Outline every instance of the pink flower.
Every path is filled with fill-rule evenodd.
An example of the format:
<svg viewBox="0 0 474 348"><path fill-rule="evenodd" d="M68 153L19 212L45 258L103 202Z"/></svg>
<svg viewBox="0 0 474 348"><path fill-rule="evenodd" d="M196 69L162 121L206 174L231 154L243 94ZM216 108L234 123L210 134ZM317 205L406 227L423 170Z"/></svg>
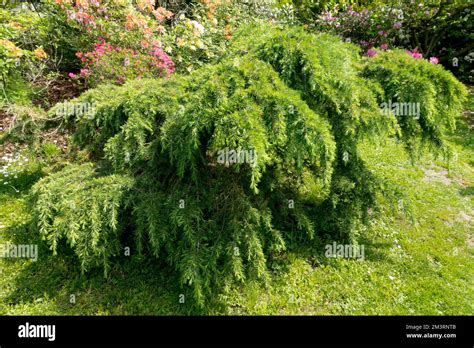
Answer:
<svg viewBox="0 0 474 348"><path fill-rule="evenodd" d="M436 57L430 57L429 60L429 62L433 64L437 64L439 63L439 59Z"/></svg>
<svg viewBox="0 0 474 348"><path fill-rule="evenodd" d="M125 58L123 64L125 66L129 66L130 62L128 58Z"/></svg>
<svg viewBox="0 0 474 348"><path fill-rule="evenodd" d="M374 57L378 54L377 53L374 49L371 49L373 48L369 49L366 53L367 56L370 57Z"/></svg>
<svg viewBox="0 0 474 348"><path fill-rule="evenodd" d="M383 50L389 49L387 48L389 47L387 43L382 43L384 44L380 45L380 48Z"/></svg>
<svg viewBox="0 0 474 348"><path fill-rule="evenodd" d="M417 59L419 59L423 57L422 53L418 52L418 50L416 47L415 49L411 51L409 50L406 52L409 54L414 58Z"/></svg>
<svg viewBox="0 0 474 348"><path fill-rule="evenodd" d="M71 78L75 78L76 76L77 75L71 72L67 75Z"/></svg>
<svg viewBox="0 0 474 348"><path fill-rule="evenodd" d="M385 31L379 31L378 34L380 36L385 36L386 38L387 34Z"/></svg>
<svg viewBox="0 0 474 348"><path fill-rule="evenodd" d="M80 69L80 75L83 77L87 76L88 72L89 72L88 69Z"/></svg>
<svg viewBox="0 0 474 348"><path fill-rule="evenodd" d="M359 13L355 11L351 10L349 10L348 13L352 16L358 17L359 15Z"/></svg>
<svg viewBox="0 0 474 348"><path fill-rule="evenodd" d="M332 16L330 12L325 12L324 14L323 12L323 16L322 19L326 21L334 21L338 18Z"/></svg>
<svg viewBox="0 0 474 348"><path fill-rule="evenodd" d="M393 28L396 29L400 29L402 27L402 23L400 22L396 22L395 24L394 22Z"/></svg>

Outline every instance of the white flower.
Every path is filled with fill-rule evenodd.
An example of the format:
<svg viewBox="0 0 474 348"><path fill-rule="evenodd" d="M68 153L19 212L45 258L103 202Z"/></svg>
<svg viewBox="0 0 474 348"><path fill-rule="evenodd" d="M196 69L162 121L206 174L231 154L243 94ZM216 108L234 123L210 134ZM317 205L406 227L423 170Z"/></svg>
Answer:
<svg viewBox="0 0 474 348"><path fill-rule="evenodd" d="M200 23L194 20L192 20L191 23L195 29L194 32L197 36L201 36L205 31L205 30L204 26Z"/></svg>

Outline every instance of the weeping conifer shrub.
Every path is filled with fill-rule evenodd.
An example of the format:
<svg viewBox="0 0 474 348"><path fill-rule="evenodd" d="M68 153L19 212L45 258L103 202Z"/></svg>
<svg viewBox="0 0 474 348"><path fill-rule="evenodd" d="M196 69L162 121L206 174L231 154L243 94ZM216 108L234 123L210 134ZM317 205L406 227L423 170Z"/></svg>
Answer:
<svg viewBox="0 0 474 348"><path fill-rule="evenodd" d="M32 189L33 213L40 233L55 251L60 240L66 240L81 261L83 269L102 264L106 269L120 249L120 237L125 231L133 236L138 252L164 260L178 271L182 284L190 286L197 304L204 305L208 296L237 282L253 279L268 280L267 260L291 246L305 244L325 233L351 240L356 225L366 219L368 208L376 209L378 194L397 199L400 194L395 187L368 170L358 149L358 143L365 138L375 139L394 136L405 142L409 151L420 151L421 147L412 146L415 139L432 144L433 148L443 148L445 127L454 125L454 118L461 110L464 87L443 69L396 53L381 53L378 59L362 59L355 46L341 42L333 36L307 34L303 30L263 26L241 30L226 56L217 64L204 67L188 76L174 76L169 79L134 81L121 87L103 86L85 93L74 102L96 105L94 118L78 113L65 117L75 130L75 145L90 152L91 163L71 166L39 181ZM411 96L409 85L417 86L421 103L427 103L421 110L421 116L414 121L380 111L380 103L387 98ZM253 161L225 161L220 157L225 149L254 154Z"/></svg>

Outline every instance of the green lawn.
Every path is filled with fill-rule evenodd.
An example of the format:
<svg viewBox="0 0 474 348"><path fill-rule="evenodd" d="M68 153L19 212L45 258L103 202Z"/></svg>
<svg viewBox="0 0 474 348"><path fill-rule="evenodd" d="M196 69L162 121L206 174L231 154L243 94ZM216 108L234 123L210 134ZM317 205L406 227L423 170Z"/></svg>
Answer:
<svg viewBox="0 0 474 348"><path fill-rule="evenodd" d="M177 285L175 275L154 260L148 260L135 257L119 259L107 280L99 270L82 275L71 254L53 255L40 244L40 257L38 261L0 259L0 315L29 315L52 314L75 315L144 314L166 315L179 314L290 314L317 315L337 314L354 315L369 314L392 315L474 315L474 227L474 176L473 133L464 119L459 119L457 131L450 137L457 154L447 170L444 160L427 156L413 165L400 145L389 141L385 146L375 149L371 146L364 146L365 156L372 169L398 185L407 196L406 204L412 208L413 221L402 215L387 215L372 222L361 234L361 241L365 246L365 259L360 261L324 257L324 249L290 254L273 263L274 277L267 287L257 284L248 284L218 297L203 310L197 310L190 302L179 303L181 290ZM25 200L26 188L16 194L12 188L4 187L0 189L0 243L33 243L35 237L29 236L25 224L29 218ZM473 110L473 95L466 109ZM75 303L70 303L71 295L75 295Z"/></svg>

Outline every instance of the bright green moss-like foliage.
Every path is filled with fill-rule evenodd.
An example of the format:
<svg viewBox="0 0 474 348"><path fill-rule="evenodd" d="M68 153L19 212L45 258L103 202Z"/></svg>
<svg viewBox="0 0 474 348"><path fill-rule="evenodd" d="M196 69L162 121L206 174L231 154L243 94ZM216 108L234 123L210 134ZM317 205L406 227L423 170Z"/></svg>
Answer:
<svg viewBox="0 0 474 348"><path fill-rule="evenodd" d="M90 151L95 163L69 167L38 182L33 189L34 212L40 232L54 250L60 238L66 239L81 260L83 268L102 262L106 268L120 246L120 232L127 226L140 252L165 260L178 271L183 285L190 285L198 304L203 305L210 294L237 281L268 278L267 263L270 257L288 247L310 242L316 236L327 234L346 239L354 238L355 226L366 218L368 209L376 209L377 193L396 198L399 192L367 169L358 151L358 143L363 139L399 136L411 151L418 150L412 144L418 139L439 148L443 146L443 134L461 108L465 88L446 71L398 52L380 54L376 59L361 59L355 47L328 35L310 35L299 29L281 29L265 26L241 31L228 54L217 64L204 67L188 76L175 76L170 79L134 81L122 87L104 86L89 91L73 102L95 104L94 117L76 112L66 117L75 129L75 144ZM381 113L380 105L387 97L399 102L405 97L421 105L420 117L408 119L390 112ZM243 161L222 160L222 151L237 150L248 155Z"/></svg>

